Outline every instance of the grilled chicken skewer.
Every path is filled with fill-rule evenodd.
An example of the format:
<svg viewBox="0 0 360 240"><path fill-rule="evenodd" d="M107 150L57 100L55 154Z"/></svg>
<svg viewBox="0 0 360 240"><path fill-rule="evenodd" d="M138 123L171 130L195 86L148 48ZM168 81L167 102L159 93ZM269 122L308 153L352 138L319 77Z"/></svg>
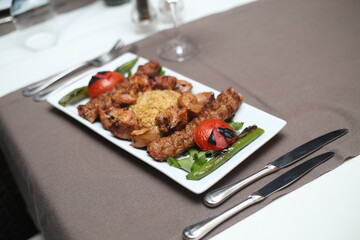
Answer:
<svg viewBox="0 0 360 240"><path fill-rule="evenodd" d="M181 155L184 151L194 146L195 145L193 136L195 127L203 121L209 119L219 119L224 120L228 119L233 116L235 112L238 108L242 102L243 98L240 94L236 93L233 88L229 88L221 93L216 99L204 107L204 109L200 112L199 116L195 118L187 124L183 130L174 132L172 135L155 140L148 144L147 149L148 154L158 161L165 161L169 157L177 157Z"/></svg>

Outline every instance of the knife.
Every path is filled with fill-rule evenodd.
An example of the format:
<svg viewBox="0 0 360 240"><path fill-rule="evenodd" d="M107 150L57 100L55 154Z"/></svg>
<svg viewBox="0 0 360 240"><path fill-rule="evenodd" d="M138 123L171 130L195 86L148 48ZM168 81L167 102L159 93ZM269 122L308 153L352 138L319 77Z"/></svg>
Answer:
<svg viewBox="0 0 360 240"><path fill-rule="evenodd" d="M276 160L268 164L263 168L257 172L239 181L222 187L209 192L204 197L204 203L209 207L214 207L218 206L241 189L250 184L265 176L277 171L298 161L302 159L334 140L344 135L348 132L348 129L339 129L326 134L312 140L296 148L282 156Z"/></svg>
<svg viewBox="0 0 360 240"><path fill-rule="evenodd" d="M190 226L186 227L183 232L183 238L186 240L195 240L200 239L220 224L226 220L231 217L250 206L263 200L272 194L284 188L293 183L300 178L317 166L322 163L334 156L334 152L328 152L317 156L297 166L278 177L257 191L248 196L246 199L231 208L220 214Z"/></svg>

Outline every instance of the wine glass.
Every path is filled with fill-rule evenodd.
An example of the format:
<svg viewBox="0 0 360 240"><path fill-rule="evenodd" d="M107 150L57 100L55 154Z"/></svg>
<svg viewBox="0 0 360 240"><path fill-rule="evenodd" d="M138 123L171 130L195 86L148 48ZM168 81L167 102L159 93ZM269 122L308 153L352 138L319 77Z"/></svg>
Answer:
<svg viewBox="0 0 360 240"><path fill-rule="evenodd" d="M56 45L58 40L60 31L57 20L56 16L57 16L52 0L13 0L11 7L11 13L13 20L13 22L17 30L19 38L27 48L31 50L36 51L42 50L52 46Z"/></svg>
<svg viewBox="0 0 360 240"><path fill-rule="evenodd" d="M165 60L175 61L180 62L190 59L196 56L200 51L200 46L195 42L191 39L182 35L178 26L177 19L177 5L180 0L164 0L165 3L168 4L170 10L173 26L174 33L174 37L164 43L157 49L157 53L159 57Z"/></svg>

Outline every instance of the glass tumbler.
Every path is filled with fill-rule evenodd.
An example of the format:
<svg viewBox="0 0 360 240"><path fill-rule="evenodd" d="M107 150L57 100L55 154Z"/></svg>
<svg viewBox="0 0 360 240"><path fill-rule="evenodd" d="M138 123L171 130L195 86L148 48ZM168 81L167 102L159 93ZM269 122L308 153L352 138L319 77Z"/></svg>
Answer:
<svg viewBox="0 0 360 240"><path fill-rule="evenodd" d="M157 21L157 16L154 8L149 0L132 0L132 6L131 19L135 26L135 31L139 33L145 33L154 31L156 27Z"/></svg>
<svg viewBox="0 0 360 240"><path fill-rule="evenodd" d="M59 28L56 17L57 15L55 11L51 0L13 0L11 8L11 14L13 18L13 22L18 32L19 37L22 42L27 48L35 51L42 50L49 47L54 46L58 40Z"/></svg>

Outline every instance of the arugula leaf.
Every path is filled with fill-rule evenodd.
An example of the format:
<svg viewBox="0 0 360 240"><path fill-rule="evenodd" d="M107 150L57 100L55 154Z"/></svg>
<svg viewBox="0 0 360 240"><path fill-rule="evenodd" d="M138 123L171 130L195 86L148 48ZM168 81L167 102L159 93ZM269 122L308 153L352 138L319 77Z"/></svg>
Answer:
<svg viewBox="0 0 360 240"><path fill-rule="evenodd" d="M181 169L181 168L180 164L179 164L177 159L170 157L167 158L167 163L171 166L173 166Z"/></svg>
<svg viewBox="0 0 360 240"><path fill-rule="evenodd" d="M162 67L161 66L158 72L159 75L165 75L165 69L164 71Z"/></svg>
<svg viewBox="0 0 360 240"><path fill-rule="evenodd" d="M132 73L130 69L127 73L127 77L129 77L133 74Z"/></svg>
<svg viewBox="0 0 360 240"><path fill-rule="evenodd" d="M236 122L231 119L231 120L228 121L228 124L237 131L241 129L243 127L244 123L242 122Z"/></svg>
<svg viewBox="0 0 360 240"><path fill-rule="evenodd" d="M201 152L197 154L194 154L194 162L191 167L191 171L190 172L194 171L201 167L201 166L207 162L206 156L205 152Z"/></svg>
<svg viewBox="0 0 360 240"><path fill-rule="evenodd" d="M207 162L207 158L212 156L213 155L213 151L200 151L196 149L190 149L183 154L184 158L179 159L173 158L171 157L167 158L167 163L171 166L178 167L176 168L182 169L189 173L197 169Z"/></svg>
<svg viewBox="0 0 360 240"><path fill-rule="evenodd" d="M191 168L194 162L194 158L190 156L190 157L185 158L181 159L178 160L178 162L182 169L185 170L185 171L190 173L191 172Z"/></svg>
<svg viewBox="0 0 360 240"><path fill-rule="evenodd" d="M177 159L172 157L168 157L167 159L167 163L171 166L184 170L189 173L191 172L191 166L193 165L194 161L193 157L189 156L190 157L179 159Z"/></svg>

